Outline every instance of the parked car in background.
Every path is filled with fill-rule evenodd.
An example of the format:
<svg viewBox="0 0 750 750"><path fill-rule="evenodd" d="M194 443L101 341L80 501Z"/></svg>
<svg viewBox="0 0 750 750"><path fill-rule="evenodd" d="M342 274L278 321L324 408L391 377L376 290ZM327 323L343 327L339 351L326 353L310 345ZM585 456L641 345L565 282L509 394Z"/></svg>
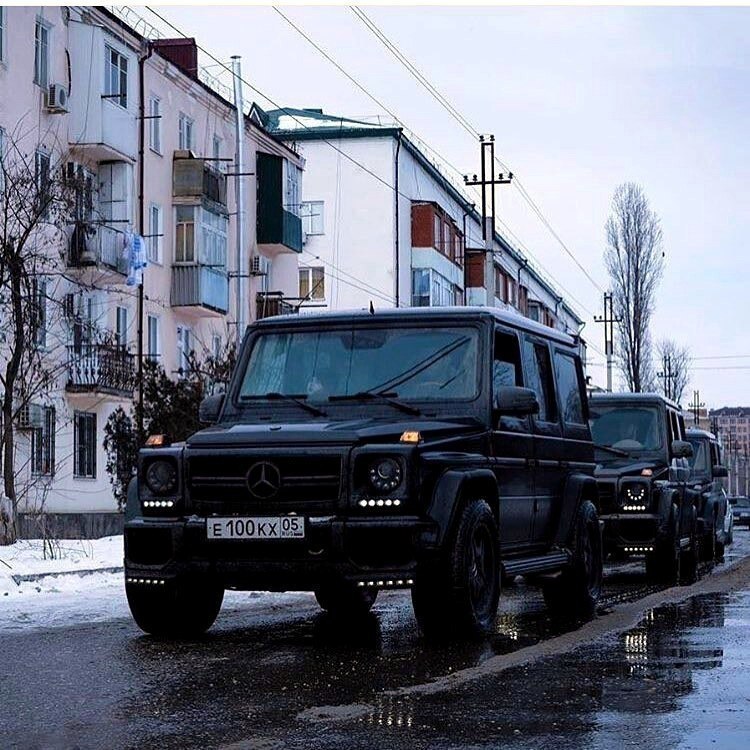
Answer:
<svg viewBox="0 0 750 750"><path fill-rule="evenodd" d="M731 542L727 526L731 527L732 513L722 481L729 475L721 459L721 447L717 438L712 433L699 429L691 428L686 431L687 438L693 447L693 454L689 460L691 468L690 481L693 488L697 493L698 504L697 508L698 530L701 535L701 547L702 557L709 561L723 558L725 546Z"/></svg>
<svg viewBox="0 0 750 750"><path fill-rule="evenodd" d="M737 526L748 526L750 529L750 498L743 496L732 496L728 499L733 511L734 525Z"/></svg>
<svg viewBox="0 0 750 750"><path fill-rule="evenodd" d="M312 590L322 608L339 615L367 612L382 589L410 588L416 617L424 634L488 632L495 620L502 576L524 575L542 586L548 606L577 617L593 615L602 580L602 555L594 464L584 378L576 340L515 314L470 307L278 316L257 322L247 332L227 394L208 398L201 407L204 421L214 423L179 445L142 449L125 532L125 589L134 619L147 632L176 636L209 629L220 609L224 590Z"/></svg>
<svg viewBox="0 0 750 750"><path fill-rule="evenodd" d="M600 500L600 514L604 524L604 552L614 557L644 556L649 577L669 582L692 581L696 577L700 542L697 524L697 493L689 488L690 468L688 461L694 448L686 439L684 421L678 405L657 394L596 394L590 398L591 427L597 462L596 475Z"/></svg>

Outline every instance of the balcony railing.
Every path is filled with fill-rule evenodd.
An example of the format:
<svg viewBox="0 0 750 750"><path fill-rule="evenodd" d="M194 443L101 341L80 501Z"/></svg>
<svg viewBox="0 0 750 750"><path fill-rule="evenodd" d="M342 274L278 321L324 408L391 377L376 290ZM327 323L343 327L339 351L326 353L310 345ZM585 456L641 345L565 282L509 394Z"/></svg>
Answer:
<svg viewBox="0 0 750 750"><path fill-rule="evenodd" d="M124 397L132 397L135 379L135 358L124 347L111 344L92 343L69 347L67 390L75 392L102 392Z"/></svg>
<svg viewBox="0 0 750 750"><path fill-rule="evenodd" d="M68 266L72 268L81 268L103 266L126 276L128 263L124 254L123 233L105 224L97 224L79 223L75 226L69 242Z"/></svg>
<svg viewBox="0 0 750 750"><path fill-rule="evenodd" d="M299 311L298 306L284 299L283 295L278 292L271 292L267 293L258 293L256 297L256 318L259 319L289 314L297 314Z"/></svg>
<svg viewBox="0 0 750 750"><path fill-rule="evenodd" d="M213 267L197 265L173 265L170 300L172 307L189 307L206 308L224 315L228 310L228 277L225 271Z"/></svg>

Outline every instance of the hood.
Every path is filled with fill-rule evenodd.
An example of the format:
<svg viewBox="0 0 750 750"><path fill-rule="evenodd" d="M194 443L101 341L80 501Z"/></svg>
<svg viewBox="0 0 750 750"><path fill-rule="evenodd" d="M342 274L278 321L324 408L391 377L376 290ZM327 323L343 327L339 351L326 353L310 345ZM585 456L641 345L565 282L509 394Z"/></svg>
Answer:
<svg viewBox="0 0 750 750"><path fill-rule="evenodd" d="M640 476L644 469L651 469L653 472L653 478L659 478L662 472L667 470L663 463L649 460L637 461L622 457L624 458L602 464L597 464L595 471L595 478L605 480L615 480L625 477L629 477Z"/></svg>
<svg viewBox="0 0 750 750"><path fill-rule="evenodd" d="M445 420L447 421L427 420L412 417L401 420L361 419L341 421L314 421L303 423L295 422L291 423L279 422L240 424L229 423L216 425L196 433L187 440L187 448L219 447L223 446L240 447L267 447L275 445L356 445L366 443L385 443L398 442L404 431L419 431L425 443L443 438L475 434L483 430L481 423L473 419Z"/></svg>

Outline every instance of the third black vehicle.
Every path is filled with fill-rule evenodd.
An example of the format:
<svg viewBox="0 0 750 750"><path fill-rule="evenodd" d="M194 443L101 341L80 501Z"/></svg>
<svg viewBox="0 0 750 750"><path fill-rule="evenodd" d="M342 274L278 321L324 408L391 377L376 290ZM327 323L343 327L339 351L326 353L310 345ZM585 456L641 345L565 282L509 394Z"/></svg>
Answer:
<svg viewBox="0 0 750 750"><path fill-rule="evenodd" d="M615 557L645 556L648 576L670 582L693 580L696 575L700 543L697 517L698 493L689 487L690 469L688 459L692 456L693 446L687 441L684 421L678 405L657 394L594 394L590 402L592 435L596 450L597 468L596 472L604 530L604 552Z"/></svg>
<svg viewBox="0 0 750 750"><path fill-rule="evenodd" d="M214 425L190 437L185 444L142 450L137 481L131 488L125 535L126 592L135 621L148 633L175 634L204 631L214 622L225 590L312 590L323 608L333 613L366 612L381 589L410 588L415 612L423 632L486 632L494 622L502 578L522 574L542 585L549 606L580 616L593 614L602 579L601 540L585 384L576 340L517 315L475 308L444 308L276 317L257 322L248 330L228 393L205 401L202 415Z"/></svg>
<svg viewBox="0 0 750 750"><path fill-rule="evenodd" d="M699 532L701 532L701 550L705 560L721 559L724 554L725 546L730 543L731 525L726 520L731 511L723 484L721 480L728 476L727 468L722 464L720 443L712 433L695 428L687 429L687 438L693 447L693 454L690 459L691 471L690 481L693 488L698 494L698 503L697 512Z"/></svg>

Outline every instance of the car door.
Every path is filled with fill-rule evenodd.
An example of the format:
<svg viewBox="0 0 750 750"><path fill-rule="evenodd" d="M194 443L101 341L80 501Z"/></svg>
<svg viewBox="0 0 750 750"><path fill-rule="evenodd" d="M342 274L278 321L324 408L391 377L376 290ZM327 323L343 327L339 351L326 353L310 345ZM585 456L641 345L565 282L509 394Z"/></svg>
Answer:
<svg viewBox="0 0 750 750"><path fill-rule="evenodd" d="M507 551L530 544L534 507L534 495L533 474L530 464L533 458L533 439L529 417L522 418L498 415L493 415L492 445L491 464L497 480L500 500L500 533L501 551ZM492 382L493 386L493 402L496 389L503 386L524 386L521 360L519 334L510 328L496 327L494 334L494 342Z"/></svg>
<svg viewBox="0 0 750 750"><path fill-rule="evenodd" d="M536 392L540 408L539 413L531 418L534 448L533 467L535 500L532 528L532 540L534 544L542 544L548 536L558 499L561 495L563 480L562 464L565 458L564 444L557 400L552 360L549 343L540 337L526 334L523 341L523 368L527 386Z"/></svg>

